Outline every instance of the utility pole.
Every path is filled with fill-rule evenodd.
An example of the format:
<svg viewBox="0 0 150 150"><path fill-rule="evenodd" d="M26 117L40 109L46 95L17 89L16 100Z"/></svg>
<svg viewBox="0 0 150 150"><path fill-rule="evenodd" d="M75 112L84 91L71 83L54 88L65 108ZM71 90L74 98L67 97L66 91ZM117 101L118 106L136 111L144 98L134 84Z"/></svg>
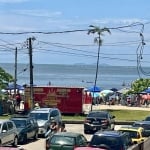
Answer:
<svg viewBox="0 0 150 150"><path fill-rule="evenodd" d="M16 96L16 91L17 77L17 48L16 46L15 53L15 73L14 86L14 99Z"/></svg>
<svg viewBox="0 0 150 150"><path fill-rule="evenodd" d="M34 103L33 92L33 68L32 55L32 40L35 40L33 38L29 38L28 40L29 44L29 58L30 72L30 95L31 105L31 109L35 108L34 107Z"/></svg>

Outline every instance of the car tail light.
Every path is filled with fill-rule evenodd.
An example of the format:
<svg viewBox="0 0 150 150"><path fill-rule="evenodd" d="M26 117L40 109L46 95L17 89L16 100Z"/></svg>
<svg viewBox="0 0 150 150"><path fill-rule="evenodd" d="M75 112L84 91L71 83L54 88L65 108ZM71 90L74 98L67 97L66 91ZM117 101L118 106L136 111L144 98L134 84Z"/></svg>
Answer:
<svg viewBox="0 0 150 150"><path fill-rule="evenodd" d="M108 124L108 120L107 119L105 120L100 121L104 124Z"/></svg>

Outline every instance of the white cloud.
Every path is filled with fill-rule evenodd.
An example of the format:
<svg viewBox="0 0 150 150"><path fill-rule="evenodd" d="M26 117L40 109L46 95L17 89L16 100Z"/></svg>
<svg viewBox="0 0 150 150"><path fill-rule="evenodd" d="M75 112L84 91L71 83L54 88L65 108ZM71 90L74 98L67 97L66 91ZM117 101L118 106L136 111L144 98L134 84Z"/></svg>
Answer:
<svg viewBox="0 0 150 150"><path fill-rule="evenodd" d="M20 3L30 1L28 0L0 0L0 3Z"/></svg>
<svg viewBox="0 0 150 150"><path fill-rule="evenodd" d="M58 11L54 12L48 12L50 11L39 9L41 10L35 10L31 9L33 10L15 10L11 12L16 13L20 15L25 15L35 17L57 17L62 15L62 12Z"/></svg>

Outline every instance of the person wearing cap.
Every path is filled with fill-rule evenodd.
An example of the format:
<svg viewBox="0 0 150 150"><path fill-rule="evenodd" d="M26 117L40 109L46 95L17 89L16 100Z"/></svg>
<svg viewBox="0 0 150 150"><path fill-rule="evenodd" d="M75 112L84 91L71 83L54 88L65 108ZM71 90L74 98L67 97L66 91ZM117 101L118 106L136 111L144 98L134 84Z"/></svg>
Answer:
<svg viewBox="0 0 150 150"><path fill-rule="evenodd" d="M34 109L39 109L40 108L39 103L35 103L35 105Z"/></svg>

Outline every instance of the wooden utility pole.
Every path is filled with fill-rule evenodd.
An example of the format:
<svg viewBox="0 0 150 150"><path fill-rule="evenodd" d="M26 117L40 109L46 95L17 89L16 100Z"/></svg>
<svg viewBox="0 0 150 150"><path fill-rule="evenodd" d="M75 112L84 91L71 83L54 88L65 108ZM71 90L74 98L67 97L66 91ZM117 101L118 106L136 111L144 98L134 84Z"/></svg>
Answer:
<svg viewBox="0 0 150 150"><path fill-rule="evenodd" d="M30 95L31 105L31 109L35 108L34 107L34 103L33 92L33 68L32 55L32 40L34 39L30 38L28 39L29 43L29 58L30 72Z"/></svg>

